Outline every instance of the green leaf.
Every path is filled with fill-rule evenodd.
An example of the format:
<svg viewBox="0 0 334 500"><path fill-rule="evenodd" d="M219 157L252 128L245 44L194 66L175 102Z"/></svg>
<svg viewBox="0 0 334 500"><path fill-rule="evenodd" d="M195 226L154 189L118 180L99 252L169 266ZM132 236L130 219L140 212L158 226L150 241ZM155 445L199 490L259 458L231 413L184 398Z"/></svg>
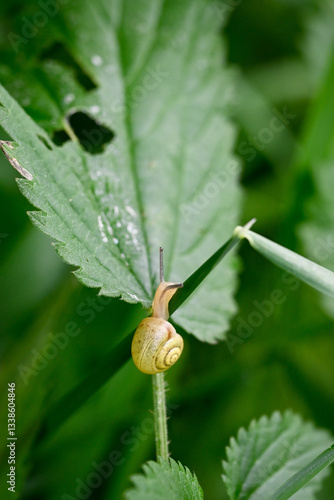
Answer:
<svg viewBox="0 0 334 500"><path fill-rule="evenodd" d="M21 191L39 211L30 213L32 221L55 241L55 249L64 260L77 268L75 274L85 285L98 288L103 295L114 296L149 307L159 280L158 247L165 247L166 279L181 282L230 236L239 214L240 196L238 181L240 166L232 156L235 132L226 117L226 105L232 83L230 75L223 68L218 16L213 5L205 0L178 2L138 1L135 9L126 1L121 12L116 1L109 10L101 0L94 2L74 0L62 7L60 14L49 20L50 33L55 33L84 73L94 82L95 88L84 92L73 79L73 72L58 64L55 71L43 69L47 87L55 90L43 95L44 103L49 99L56 124L63 123L64 129L73 139L59 146L21 109L4 89L0 90L0 121L12 138L12 144L2 144L6 153L26 177L18 182ZM210 342L223 338L236 307L233 298L236 282L234 261L228 258L174 315L175 322L201 339ZM88 152L77 142L69 121L69 115L78 110L92 117L97 123L110 130L114 136L98 155ZM88 136L88 146L100 133L95 130ZM72 107L65 98L72 94L74 98ZM38 117L41 111L31 109L31 116ZM65 80L66 96L61 88ZM30 74L27 80L30 85L33 80Z"/></svg>
<svg viewBox="0 0 334 500"><path fill-rule="evenodd" d="M247 431L242 428L238 431L237 439L232 438L226 451L227 461L223 463L224 471L223 479L225 483L231 500L268 500L271 494L281 486L294 472L299 470L311 461L310 460L330 444L331 438L328 432L316 429L311 423L304 423L300 416L288 411L282 415L276 411L270 418L264 416L257 421L252 421ZM293 498L297 500L313 500L315 491L319 489L324 474L320 474L313 482L307 484L304 489Z"/></svg>
<svg viewBox="0 0 334 500"><path fill-rule="evenodd" d="M285 500L289 499L292 495L298 491L306 484L334 461L334 445L322 453L300 471L298 472L292 477L276 492L270 497L270 500Z"/></svg>
<svg viewBox="0 0 334 500"><path fill-rule="evenodd" d="M294 275L312 287L332 297L334 296L334 273L327 269L276 243L250 230L238 226L234 232L241 238L246 238L254 249L256 250L277 266Z"/></svg>
<svg viewBox="0 0 334 500"><path fill-rule="evenodd" d="M188 468L184 467L181 463L177 463L172 458L168 461L162 460L158 463L151 461L143 466L144 471L144 475L136 475L131 478L135 488L126 492L124 497L128 500L199 500L203 499L203 492L195 475L190 472Z"/></svg>

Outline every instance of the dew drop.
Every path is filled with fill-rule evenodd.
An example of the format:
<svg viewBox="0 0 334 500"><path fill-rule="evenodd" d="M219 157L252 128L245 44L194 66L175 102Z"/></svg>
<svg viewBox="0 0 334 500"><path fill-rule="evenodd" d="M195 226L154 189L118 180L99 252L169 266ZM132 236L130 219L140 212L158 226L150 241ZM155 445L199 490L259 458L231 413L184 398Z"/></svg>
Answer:
<svg viewBox="0 0 334 500"><path fill-rule="evenodd" d="M103 62L103 61L100 55L94 55L91 57L91 61L94 66L101 66Z"/></svg>
<svg viewBox="0 0 334 500"><path fill-rule="evenodd" d="M75 98L74 94L72 93L68 94L63 98L63 100L64 104L70 104Z"/></svg>
<svg viewBox="0 0 334 500"><path fill-rule="evenodd" d="M96 105L90 107L90 111L92 114L96 114L100 111L100 107Z"/></svg>
<svg viewBox="0 0 334 500"><path fill-rule="evenodd" d="M106 243L108 242L108 238L107 237L104 230L104 225L102 220L102 216L100 215L99 214L97 218L98 220L98 225L99 231L101 235L102 239L102 241Z"/></svg>
<svg viewBox="0 0 334 500"><path fill-rule="evenodd" d="M130 206L126 206L125 208L128 213L133 217L137 216L136 215L136 213L134 209Z"/></svg>

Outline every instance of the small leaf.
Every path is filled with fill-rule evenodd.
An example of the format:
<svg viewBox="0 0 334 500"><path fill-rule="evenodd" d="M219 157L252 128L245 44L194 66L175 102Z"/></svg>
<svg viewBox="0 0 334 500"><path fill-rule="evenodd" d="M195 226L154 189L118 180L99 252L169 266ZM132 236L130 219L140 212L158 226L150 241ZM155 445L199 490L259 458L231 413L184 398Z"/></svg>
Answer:
<svg viewBox="0 0 334 500"><path fill-rule="evenodd" d="M323 452L300 471L293 476L277 491L271 496L269 500L288 500L292 495L298 491L312 479L334 461L334 445Z"/></svg>
<svg viewBox="0 0 334 500"><path fill-rule="evenodd" d="M333 441L327 431L317 429L310 423L304 423L300 416L288 411L282 415L276 411L270 418L264 416L257 421L252 421L247 431L242 428L238 431L237 439L232 438L226 451L227 461L223 463L224 471L223 479L225 483L231 500L265 500L296 472L300 470ZM300 494L296 494L293 500L313 500L315 491L319 489L321 481L323 477L323 473L305 486Z"/></svg>
<svg viewBox="0 0 334 500"><path fill-rule="evenodd" d="M331 271L272 241L250 230L238 226L235 230L235 234L241 238L246 238L253 248L279 267L292 274L319 291L328 295L334 298L334 273Z"/></svg>
<svg viewBox="0 0 334 500"><path fill-rule="evenodd" d="M144 471L144 475L136 475L131 478L134 484L134 488L125 493L126 500L203 500L203 492L195 475L190 472L188 468L184 467L181 463L177 463L172 458L168 461L162 460L158 463L151 461L143 466Z"/></svg>

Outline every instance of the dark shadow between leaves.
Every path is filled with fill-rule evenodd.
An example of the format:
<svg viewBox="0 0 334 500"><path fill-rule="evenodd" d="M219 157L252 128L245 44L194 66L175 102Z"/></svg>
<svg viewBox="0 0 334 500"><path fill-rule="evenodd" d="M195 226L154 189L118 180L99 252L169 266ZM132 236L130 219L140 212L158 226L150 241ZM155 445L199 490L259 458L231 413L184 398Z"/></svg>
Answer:
<svg viewBox="0 0 334 500"><path fill-rule="evenodd" d="M85 90L90 91L95 89L98 87L95 83L91 78L83 69L73 57L65 45L60 42L55 42L52 46L48 48L40 54L40 60L43 61L53 60L71 69L74 73L75 77L78 82Z"/></svg>

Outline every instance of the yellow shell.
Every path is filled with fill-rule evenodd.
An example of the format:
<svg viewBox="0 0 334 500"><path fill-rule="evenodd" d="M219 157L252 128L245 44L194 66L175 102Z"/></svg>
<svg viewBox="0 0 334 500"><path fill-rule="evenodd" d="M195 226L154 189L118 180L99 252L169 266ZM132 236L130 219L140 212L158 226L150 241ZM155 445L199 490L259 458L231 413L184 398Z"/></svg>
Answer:
<svg viewBox="0 0 334 500"><path fill-rule="evenodd" d="M134 362L138 369L144 373L149 374L153 374L165 371L171 367L179 358L183 349L183 338L178 334L173 326L169 322L162 318L154 317L148 317L141 321L135 333L132 343L131 351Z"/></svg>

